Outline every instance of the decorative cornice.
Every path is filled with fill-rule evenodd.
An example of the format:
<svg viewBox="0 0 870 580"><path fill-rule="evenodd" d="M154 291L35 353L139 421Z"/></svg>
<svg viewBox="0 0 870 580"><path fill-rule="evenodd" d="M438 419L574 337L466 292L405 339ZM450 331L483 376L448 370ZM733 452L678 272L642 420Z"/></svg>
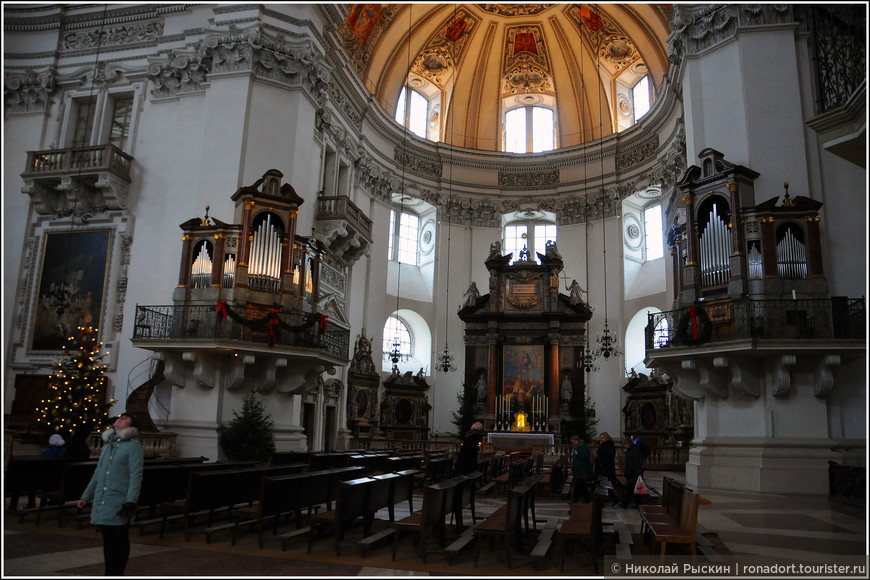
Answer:
<svg viewBox="0 0 870 580"><path fill-rule="evenodd" d="M669 61L674 63L689 55L695 55L711 47L735 36L738 29L744 27L791 23L796 22L792 6L787 4L716 4L686 5L674 4L671 13L671 33L668 38L669 52Z"/></svg>
<svg viewBox="0 0 870 580"><path fill-rule="evenodd" d="M544 171L532 172L528 171L522 172L513 172L499 171L498 176L498 183L500 186L513 187L522 187L545 186L558 185L560 176L557 168L549 171Z"/></svg>
<svg viewBox="0 0 870 580"><path fill-rule="evenodd" d="M60 51L84 50L99 47L104 48L148 42L153 42L162 36L164 25L163 21L153 21L144 23L120 24L106 28L102 26L98 28L83 30L75 30L62 33L60 43Z"/></svg>

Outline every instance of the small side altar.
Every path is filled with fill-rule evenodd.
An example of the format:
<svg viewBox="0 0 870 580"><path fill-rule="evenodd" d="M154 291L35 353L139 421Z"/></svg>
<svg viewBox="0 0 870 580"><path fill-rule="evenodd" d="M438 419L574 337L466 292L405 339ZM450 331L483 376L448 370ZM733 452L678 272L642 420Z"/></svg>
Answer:
<svg viewBox="0 0 870 580"><path fill-rule="evenodd" d="M531 450L534 445L554 445L554 435L550 433L520 432L491 432L487 434L487 442L492 444L495 451L512 451Z"/></svg>

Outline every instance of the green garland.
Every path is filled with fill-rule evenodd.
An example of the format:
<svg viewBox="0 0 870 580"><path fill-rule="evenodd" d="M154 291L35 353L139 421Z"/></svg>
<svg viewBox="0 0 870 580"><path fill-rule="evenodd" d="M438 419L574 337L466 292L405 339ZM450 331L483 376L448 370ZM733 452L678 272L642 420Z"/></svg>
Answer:
<svg viewBox="0 0 870 580"><path fill-rule="evenodd" d="M278 316L277 312L272 312L260 318L255 319L247 318L238 312L234 311L233 307L223 301L217 305L216 312L216 316L222 320L222 307L230 318L248 328L255 331L266 331L273 324L273 320L278 320L278 328L292 332L297 332L306 330L313 326L320 320L319 316L311 315L302 323L298 325L291 325L285 322Z"/></svg>
<svg viewBox="0 0 870 580"><path fill-rule="evenodd" d="M688 308L681 316L677 326L676 333L677 345L682 345L693 346L702 344L710 341L712 334L712 323L706 311L701 306L697 305ZM692 323L692 317L691 312L694 308L696 333L693 336Z"/></svg>

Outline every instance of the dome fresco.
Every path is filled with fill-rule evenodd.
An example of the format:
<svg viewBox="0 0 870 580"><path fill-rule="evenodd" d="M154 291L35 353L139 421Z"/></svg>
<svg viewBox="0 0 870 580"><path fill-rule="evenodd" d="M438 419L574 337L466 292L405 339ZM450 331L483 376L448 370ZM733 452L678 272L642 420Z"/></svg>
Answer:
<svg viewBox="0 0 870 580"><path fill-rule="evenodd" d="M340 32L353 67L390 116L395 114L401 92L405 85L422 93L430 102L427 119L430 139L472 149L502 152L504 115L509 109L525 106L543 106L554 111L555 148L573 147L628 128L634 121L631 88L648 74L653 99L667 69L667 46L669 5L615 4L349 4Z"/></svg>

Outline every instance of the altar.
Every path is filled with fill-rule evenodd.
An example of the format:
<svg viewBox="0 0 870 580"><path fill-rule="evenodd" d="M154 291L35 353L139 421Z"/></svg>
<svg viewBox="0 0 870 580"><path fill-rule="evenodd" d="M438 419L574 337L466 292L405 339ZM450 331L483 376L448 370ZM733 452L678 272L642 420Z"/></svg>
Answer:
<svg viewBox="0 0 870 580"><path fill-rule="evenodd" d="M487 442L491 444L496 451L513 451L532 450L533 446L539 446L550 445L552 453L554 442L554 435L550 433L524 432L491 432L487 434Z"/></svg>

